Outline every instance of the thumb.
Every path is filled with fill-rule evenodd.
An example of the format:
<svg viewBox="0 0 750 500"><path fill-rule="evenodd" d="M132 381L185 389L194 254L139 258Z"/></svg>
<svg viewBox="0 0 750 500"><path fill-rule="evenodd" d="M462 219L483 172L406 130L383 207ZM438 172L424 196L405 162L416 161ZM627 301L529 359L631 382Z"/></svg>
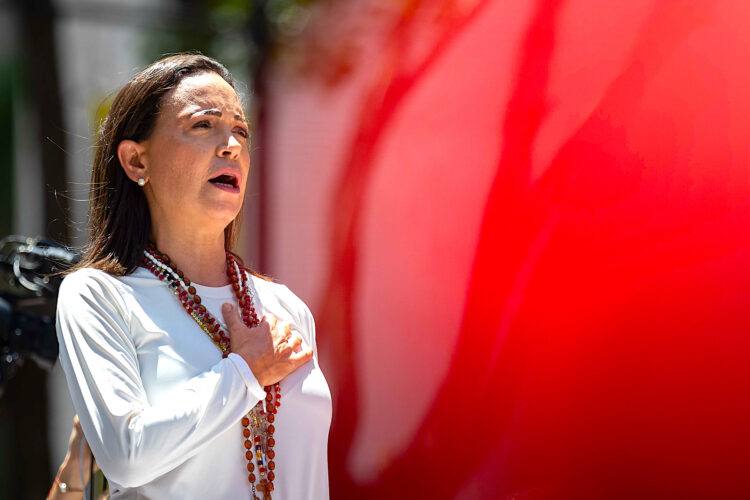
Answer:
<svg viewBox="0 0 750 500"><path fill-rule="evenodd" d="M232 332L236 330L241 326L242 326L238 314L236 314L235 309L233 305L229 303L224 303L222 306L222 315L225 323L228 329Z"/></svg>

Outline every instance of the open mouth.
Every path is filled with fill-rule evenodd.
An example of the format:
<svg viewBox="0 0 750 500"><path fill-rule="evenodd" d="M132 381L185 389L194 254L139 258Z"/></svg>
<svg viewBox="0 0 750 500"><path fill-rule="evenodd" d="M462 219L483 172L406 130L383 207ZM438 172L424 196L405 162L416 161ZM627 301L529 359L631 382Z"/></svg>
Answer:
<svg viewBox="0 0 750 500"><path fill-rule="evenodd" d="M223 174L208 180L212 183L216 185L234 188L239 188L239 181L237 177L231 174Z"/></svg>

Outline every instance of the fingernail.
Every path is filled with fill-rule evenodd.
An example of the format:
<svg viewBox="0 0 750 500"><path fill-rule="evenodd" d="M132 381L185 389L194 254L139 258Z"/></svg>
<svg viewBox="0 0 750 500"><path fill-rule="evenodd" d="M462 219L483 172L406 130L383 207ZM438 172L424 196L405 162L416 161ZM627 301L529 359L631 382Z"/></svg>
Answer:
<svg viewBox="0 0 750 500"><path fill-rule="evenodd" d="M233 306L232 305L228 303L224 303L222 306L223 310L230 312L233 308Z"/></svg>

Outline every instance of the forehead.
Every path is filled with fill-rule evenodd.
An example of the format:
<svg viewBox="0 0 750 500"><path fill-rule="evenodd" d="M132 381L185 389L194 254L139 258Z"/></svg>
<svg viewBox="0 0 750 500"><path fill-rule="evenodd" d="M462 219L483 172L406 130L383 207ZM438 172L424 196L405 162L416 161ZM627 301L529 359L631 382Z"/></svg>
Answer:
<svg viewBox="0 0 750 500"><path fill-rule="evenodd" d="M224 112L244 116L238 96L232 87L218 74L211 72L204 72L184 77L177 86L164 96L161 113L172 114L182 117L204 109L217 109Z"/></svg>

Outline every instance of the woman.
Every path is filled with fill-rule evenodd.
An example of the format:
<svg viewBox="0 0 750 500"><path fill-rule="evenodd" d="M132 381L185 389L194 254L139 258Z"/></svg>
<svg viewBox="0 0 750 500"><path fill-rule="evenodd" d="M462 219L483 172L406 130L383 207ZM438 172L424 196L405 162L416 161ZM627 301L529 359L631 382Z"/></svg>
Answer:
<svg viewBox="0 0 750 500"><path fill-rule="evenodd" d="M129 81L118 94L100 130L92 174L89 221L90 240L83 261L64 279L59 292L57 322L61 361L85 437L98 464L109 481L111 499L226 498L320 499L328 497L327 438L331 415L330 391L317 362L314 322L306 305L285 287L248 271L230 250L237 233L249 169L249 132L232 78L219 62L201 55L180 54L157 61Z"/></svg>

